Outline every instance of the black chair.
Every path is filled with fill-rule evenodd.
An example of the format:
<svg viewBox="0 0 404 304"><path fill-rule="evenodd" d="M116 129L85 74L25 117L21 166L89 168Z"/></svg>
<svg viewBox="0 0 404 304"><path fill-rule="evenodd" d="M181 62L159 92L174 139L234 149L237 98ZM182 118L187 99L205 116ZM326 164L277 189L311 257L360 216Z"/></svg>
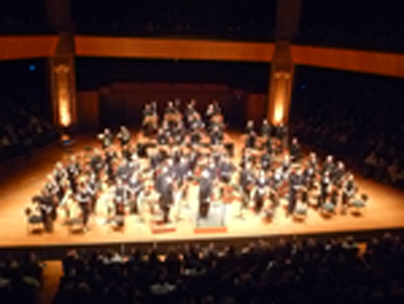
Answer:
<svg viewBox="0 0 404 304"><path fill-rule="evenodd" d="M42 217L38 215L34 214L31 208L27 207L24 212L27 218L27 233L30 234L34 232L39 232L43 230L44 228Z"/></svg>

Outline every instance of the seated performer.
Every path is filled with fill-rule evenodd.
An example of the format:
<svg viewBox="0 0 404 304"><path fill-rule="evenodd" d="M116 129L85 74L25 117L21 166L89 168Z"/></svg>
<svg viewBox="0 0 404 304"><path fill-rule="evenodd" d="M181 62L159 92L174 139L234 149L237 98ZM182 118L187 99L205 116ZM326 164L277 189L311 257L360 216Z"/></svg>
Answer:
<svg viewBox="0 0 404 304"><path fill-rule="evenodd" d="M349 173L347 177L342 186L342 199L341 214L345 214L349 206L357 191L357 188L355 184L353 174Z"/></svg>
<svg viewBox="0 0 404 304"><path fill-rule="evenodd" d="M289 200L287 216L293 215L294 214L297 203L298 196L303 186L304 180L303 182L303 177L301 169L296 170L292 169L292 170L289 177Z"/></svg>
<svg viewBox="0 0 404 304"><path fill-rule="evenodd" d="M141 192L144 188L144 184L139 171L135 171L132 175L128 183L128 193L129 195L128 200L130 212L130 214L138 214L139 212L139 204L138 199Z"/></svg>
<svg viewBox="0 0 404 304"><path fill-rule="evenodd" d="M254 203L253 207L255 212L259 214L263 208L268 197L269 192L268 189L268 181L266 177L264 170L260 170L254 184L251 195L252 199Z"/></svg>
<svg viewBox="0 0 404 304"><path fill-rule="evenodd" d="M125 150L123 149L128 145L130 141L131 135L129 131L125 126L121 126L120 129L119 134L118 132L117 137L120 141L121 146L121 150Z"/></svg>
<svg viewBox="0 0 404 304"><path fill-rule="evenodd" d="M291 161L295 163L295 162L299 162L301 158L301 150L300 145L297 139L298 138L293 138L290 147L290 151Z"/></svg>
<svg viewBox="0 0 404 304"><path fill-rule="evenodd" d="M143 111L143 124L142 122L143 130L144 134L146 137L152 135L157 129L158 125L157 106L155 102L151 103L153 104L147 104L145 105L145 109Z"/></svg>
<svg viewBox="0 0 404 304"><path fill-rule="evenodd" d="M254 149L256 146L256 134L254 130L251 131L250 130L248 134L247 132L247 136L245 146L248 149Z"/></svg>
<svg viewBox="0 0 404 304"><path fill-rule="evenodd" d="M210 135L210 141L211 145L215 146L220 145L222 144L224 136L222 131L221 131L219 127L215 126L211 132Z"/></svg>
<svg viewBox="0 0 404 304"><path fill-rule="evenodd" d="M265 152L261 155L260 160L261 168L266 172L270 170L272 161L272 157L271 154L266 151L263 151Z"/></svg>
<svg viewBox="0 0 404 304"><path fill-rule="evenodd" d="M101 141L102 145L102 149L104 150L110 147L113 143L113 136L111 132L107 127L106 129L104 129L103 133L98 134L97 138Z"/></svg>
<svg viewBox="0 0 404 304"><path fill-rule="evenodd" d="M271 136L272 127L271 126L268 122L267 119L264 119L261 126L261 137L265 140L269 139Z"/></svg>
<svg viewBox="0 0 404 304"><path fill-rule="evenodd" d="M38 207L40 212L40 216L46 232L51 233L53 230L53 226L54 222L52 218L52 213L54 206L53 201L51 196L46 189L47 188L43 188L40 193L39 195L32 197L32 201L38 204Z"/></svg>

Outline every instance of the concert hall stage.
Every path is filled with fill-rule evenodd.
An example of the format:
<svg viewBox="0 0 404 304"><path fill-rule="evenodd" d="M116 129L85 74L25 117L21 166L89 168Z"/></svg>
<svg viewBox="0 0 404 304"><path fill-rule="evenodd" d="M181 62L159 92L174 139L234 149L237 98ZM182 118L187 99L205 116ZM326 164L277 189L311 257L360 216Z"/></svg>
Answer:
<svg viewBox="0 0 404 304"><path fill-rule="evenodd" d="M157 244L161 246L184 241L189 242L197 241L204 242L208 241L227 242L243 242L259 238L329 235L348 234L365 234L376 231L393 230L401 230L404 226L404 216L403 193L391 188L357 176L356 179L360 189L360 193L366 193L369 197L368 205L361 216L357 217L350 215L337 215L330 219L324 219L317 212L310 210L305 221L301 223L295 222L290 218L286 218L281 209L272 223L265 223L258 217L247 212L244 220L230 215L225 229L221 229L200 231L196 234L193 220L185 219L176 223L176 230L159 233L153 233L151 227L147 224L140 223L131 216L127 217L125 230L121 232L112 231L108 226L101 223L105 216L101 213L91 218L90 231L85 234L71 234L62 223L63 217L56 222L53 233L32 234L28 233L26 218L24 211L29 204L31 199L44 184L46 177L51 171L56 161L68 156L65 150L59 146L54 145L38 153L28 160L5 167L0 168L0 245L1 251L17 250L33 248L37 251L54 250L62 250L75 247L109 247L122 248L123 244L127 248L133 244ZM71 149L75 151L83 151L86 147L98 145L93 136L80 136ZM242 140L240 135L233 133L228 135L235 144L235 158L239 158Z"/></svg>

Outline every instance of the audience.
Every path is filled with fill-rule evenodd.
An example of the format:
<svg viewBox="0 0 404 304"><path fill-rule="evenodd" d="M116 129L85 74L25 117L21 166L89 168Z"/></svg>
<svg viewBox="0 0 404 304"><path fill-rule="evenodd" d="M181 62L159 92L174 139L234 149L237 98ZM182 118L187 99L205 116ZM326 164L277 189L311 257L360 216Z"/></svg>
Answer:
<svg viewBox="0 0 404 304"><path fill-rule="evenodd" d="M60 281L59 290L54 300L54 304L75 303L274 303L400 303L404 300L404 281L402 275L404 268L402 261L404 257L404 240L400 237L387 235L371 239L363 249L351 236L345 239L317 240L312 239L291 241L282 239L275 245L263 241L255 242L243 248L228 247L219 249L212 244L205 246L196 245L172 248L160 255L153 248L148 252L141 252L134 249L128 257L121 257L117 252L92 252L80 255L75 251L69 252L63 262L64 274Z"/></svg>
<svg viewBox="0 0 404 304"><path fill-rule="evenodd" d="M2 0L0 4L0 34L50 34L55 33L49 25L45 8L44 1L24 1L6 0Z"/></svg>
<svg viewBox="0 0 404 304"><path fill-rule="evenodd" d="M34 304L39 302L39 294L42 281L42 274L44 265L37 258L35 254L30 253L25 258L17 259L15 257L11 257L0 259L0 303L27 304Z"/></svg>
<svg viewBox="0 0 404 304"><path fill-rule="evenodd" d="M402 16L404 12L404 7L401 3L394 0L387 0L383 1L373 0L358 0L354 1L344 0L331 0L320 2L316 0L303 0L302 5L300 23L298 32L294 43L324 46L353 48L383 50L387 51L400 52L404 51L404 41L398 38L403 36L404 32L404 22Z"/></svg>
<svg viewBox="0 0 404 304"><path fill-rule="evenodd" d="M140 3L127 1L120 2L119 6L114 2L104 0L95 2L91 1L73 1L73 16L76 26L76 33L83 34L114 35L145 36L171 36L230 39L262 40L266 41L273 40L273 35L275 23L276 1L258 0L254 1L254 5L246 1L241 0L203 1L191 2L183 0L177 0L173 2L152 1ZM92 11L91 18L87 14ZM94 6L98 7L96 12Z"/></svg>
<svg viewBox="0 0 404 304"><path fill-rule="evenodd" d="M43 109L39 109L35 102L30 98L6 98L0 101L0 107L7 110L0 112L0 163L21 156L25 156L29 155L37 149L57 139L57 133L54 126L46 120Z"/></svg>
<svg viewBox="0 0 404 304"><path fill-rule="evenodd" d="M403 95L402 80L379 77L374 76L304 68L299 68L296 83L311 83L296 87L291 116L296 135L308 146L332 153L353 160L363 171L366 176L373 178L380 182L388 183L400 187L404 187L404 156L401 152L404 148L404 128L402 122L404 115L404 109L401 105L401 100Z"/></svg>

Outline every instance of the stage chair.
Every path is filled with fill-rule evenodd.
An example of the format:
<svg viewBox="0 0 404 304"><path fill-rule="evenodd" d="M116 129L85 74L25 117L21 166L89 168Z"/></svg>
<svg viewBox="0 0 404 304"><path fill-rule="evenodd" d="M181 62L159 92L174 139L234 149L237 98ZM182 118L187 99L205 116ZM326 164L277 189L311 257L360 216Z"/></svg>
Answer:
<svg viewBox="0 0 404 304"><path fill-rule="evenodd" d="M368 197L366 194L362 194L359 199L355 199L352 201L350 205L351 209L351 214L357 216L358 216L362 215L363 211L364 210L366 206L366 202L368 201Z"/></svg>
<svg viewBox="0 0 404 304"><path fill-rule="evenodd" d="M27 233L30 234L36 231L42 231L44 228L43 222L41 217L38 215L36 215L32 214L32 209L28 207L28 208L25 209L25 214L27 218Z"/></svg>
<svg viewBox="0 0 404 304"><path fill-rule="evenodd" d="M330 202L325 202L322 206L320 211L323 216L327 218L332 217L335 213L336 206Z"/></svg>
<svg viewBox="0 0 404 304"><path fill-rule="evenodd" d="M123 215L117 215L113 214L114 212L113 208L112 207L108 207L107 210L108 221L109 227L109 231L119 231L123 232L125 227L125 216Z"/></svg>
<svg viewBox="0 0 404 304"><path fill-rule="evenodd" d="M76 217L70 218L66 221L67 229L68 227L68 232L69 234L73 234L76 232L83 231L84 229L84 225L83 220L81 216Z"/></svg>
<svg viewBox="0 0 404 304"><path fill-rule="evenodd" d="M308 208L306 204L300 203L302 204L298 204L293 215L293 219L296 221L301 221L299 222L305 221L305 220L307 216Z"/></svg>

